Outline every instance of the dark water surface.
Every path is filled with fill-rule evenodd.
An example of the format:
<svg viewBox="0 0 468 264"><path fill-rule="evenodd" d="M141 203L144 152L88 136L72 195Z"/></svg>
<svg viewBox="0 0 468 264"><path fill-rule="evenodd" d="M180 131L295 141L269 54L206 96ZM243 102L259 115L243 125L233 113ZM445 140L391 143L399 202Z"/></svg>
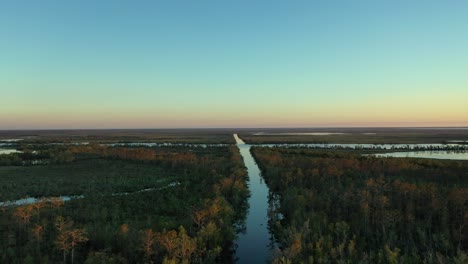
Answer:
<svg viewBox="0 0 468 264"><path fill-rule="evenodd" d="M245 233L240 234L238 240L236 241L237 247L236 253L237 263L266 263L270 258L272 250L270 248L270 238L271 236L268 229L268 208L269 204L268 199L269 190L262 177L261 176L261 172L250 152L251 146L246 144L235 134L234 135L236 141L248 172L249 180L248 185L251 195L249 198L249 209L246 220L246 228Z"/></svg>

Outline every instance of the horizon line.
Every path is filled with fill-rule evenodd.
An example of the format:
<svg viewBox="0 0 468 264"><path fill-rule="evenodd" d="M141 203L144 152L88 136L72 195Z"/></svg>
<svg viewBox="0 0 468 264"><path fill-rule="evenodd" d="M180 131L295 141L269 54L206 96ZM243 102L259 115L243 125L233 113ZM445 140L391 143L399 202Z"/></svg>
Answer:
<svg viewBox="0 0 468 264"><path fill-rule="evenodd" d="M420 128L429 129L438 129L442 128L451 129L468 129L468 126L313 126L307 127L299 126L297 127L170 127L148 128L82 128L28 128L8 129L4 129L0 128L0 131L61 131L94 130L208 130L231 129L361 129L383 129L387 128L389 129L393 128L410 129L422 129Z"/></svg>

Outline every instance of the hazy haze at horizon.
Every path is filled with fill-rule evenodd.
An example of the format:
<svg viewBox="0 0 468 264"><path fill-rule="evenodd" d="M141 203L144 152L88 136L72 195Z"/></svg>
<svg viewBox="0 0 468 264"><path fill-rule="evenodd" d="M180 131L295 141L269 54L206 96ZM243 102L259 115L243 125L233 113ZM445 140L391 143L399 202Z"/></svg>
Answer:
<svg viewBox="0 0 468 264"><path fill-rule="evenodd" d="M50 1L7 1L0 2L0 129L95 128L250 127L443 126L468 126L468 73L468 15L468 2L460 1L189 1Z"/></svg>

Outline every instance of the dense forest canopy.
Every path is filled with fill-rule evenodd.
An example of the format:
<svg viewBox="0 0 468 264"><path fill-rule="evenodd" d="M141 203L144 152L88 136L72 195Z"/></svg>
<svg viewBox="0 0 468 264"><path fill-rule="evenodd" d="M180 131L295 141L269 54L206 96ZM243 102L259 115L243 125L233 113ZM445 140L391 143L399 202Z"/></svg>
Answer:
<svg viewBox="0 0 468 264"><path fill-rule="evenodd" d="M83 146L57 146L43 147L38 150L19 154L3 155L0 170L1 201L23 198L27 195L39 197L76 196L72 200L65 202L59 198L46 198L32 204L0 207L0 263L150 263L198 263L233 262L232 244L244 218L247 207L248 190L246 184L246 171L237 147L203 147L139 148L111 147L94 144Z"/></svg>
<svg viewBox="0 0 468 264"><path fill-rule="evenodd" d="M92 135L69 133L62 134L46 133L37 138L2 143L4 147L22 150L15 153L0 155L0 263L235 263L236 235L245 231L244 221L248 208L248 176L239 150L225 134L178 134L157 135L124 131L112 131L110 136L104 133ZM370 155L383 151L378 147L334 147L276 146L252 147L251 151L270 190L269 199L268 225L278 246L272 259L273 263L467 263L468 235L468 161L398 158L380 158ZM439 149L464 150L468 145L461 144L452 146L417 146L415 150ZM242 135L245 140L282 140L284 136ZM161 142L165 139L178 144L145 144ZM412 149L404 147L387 151L408 151ZM294 140L299 143L305 136L296 136ZM346 137L340 133L329 137ZM410 135L399 135L410 140ZM202 145L205 138L211 139Z"/></svg>
<svg viewBox="0 0 468 264"><path fill-rule="evenodd" d="M381 158L363 156L359 153L316 150L254 147L252 151L263 173L271 192L270 207L270 226L281 247L281 251L275 260L276 263L452 263L467 263L468 239L468 162L419 159Z"/></svg>

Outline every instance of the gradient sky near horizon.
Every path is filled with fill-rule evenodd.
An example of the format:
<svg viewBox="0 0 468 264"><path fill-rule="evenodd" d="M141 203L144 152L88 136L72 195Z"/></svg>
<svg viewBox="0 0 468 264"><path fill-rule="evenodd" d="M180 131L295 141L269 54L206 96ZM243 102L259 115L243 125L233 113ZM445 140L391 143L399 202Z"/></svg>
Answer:
<svg viewBox="0 0 468 264"><path fill-rule="evenodd" d="M2 0L0 4L0 129L94 128L267 127L406 126L468 126L468 1L421 1L395 0L391 1L335 0L311 1L242 0L234 1L213 0L121 1L115 0L50 1Z"/></svg>

